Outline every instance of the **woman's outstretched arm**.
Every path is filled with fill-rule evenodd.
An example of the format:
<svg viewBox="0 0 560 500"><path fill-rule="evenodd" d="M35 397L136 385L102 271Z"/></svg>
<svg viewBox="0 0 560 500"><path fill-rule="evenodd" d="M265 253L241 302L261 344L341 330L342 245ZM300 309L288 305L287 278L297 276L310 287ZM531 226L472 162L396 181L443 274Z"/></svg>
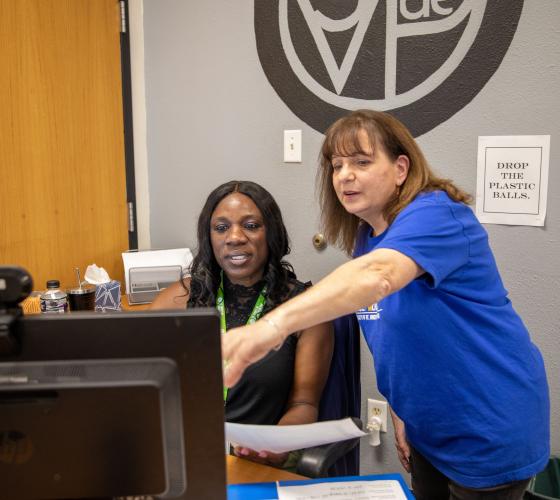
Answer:
<svg viewBox="0 0 560 500"><path fill-rule="evenodd" d="M231 330L222 340L222 354L226 363L224 374L224 382L226 386L233 386L238 381L246 367L264 356L272 349L282 343L289 334L358 310L363 307L371 305L402 288L424 272L411 258L397 251L389 249L379 249L341 265L327 276L305 292L276 308L254 324Z"/></svg>

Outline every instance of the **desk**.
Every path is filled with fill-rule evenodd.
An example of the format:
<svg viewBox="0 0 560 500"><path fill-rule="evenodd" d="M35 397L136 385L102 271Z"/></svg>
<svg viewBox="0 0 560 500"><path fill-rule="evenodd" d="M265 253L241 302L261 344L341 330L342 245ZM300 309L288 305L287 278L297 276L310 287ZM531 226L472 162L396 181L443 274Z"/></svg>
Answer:
<svg viewBox="0 0 560 500"><path fill-rule="evenodd" d="M260 482L271 482L283 480L297 480L308 479L306 477L279 469L264 465L237 457L230 455L226 455L227 479L227 484L253 483Z"/></svg>
<svg viewBox="0 0 560 500"><path fill-rule="evenodd" d="M25 314L35 314L40 313L39 296L39 292L33 292L33 294L26 298L22 303L22 308ZM147 310L151 304L141 304L133 305L129 304L128 299L126 294L121 294L121 306L123 310L130 311L136 311Z"/></svg>

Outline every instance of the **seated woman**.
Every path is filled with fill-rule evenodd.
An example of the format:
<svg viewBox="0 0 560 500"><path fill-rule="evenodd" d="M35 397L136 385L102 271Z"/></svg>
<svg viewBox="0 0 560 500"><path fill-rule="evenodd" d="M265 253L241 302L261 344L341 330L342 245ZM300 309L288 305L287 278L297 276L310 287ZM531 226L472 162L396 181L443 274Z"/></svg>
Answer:
<svg viewBox="0 0 560 500"><path fill-rule="evenodd" d="M217 307L220 312L222 333L231 328L253 322L280 304L304 291L306 286L297 279L290 264L281 259L290 252L288 236L279 207L269 192L259 185L248 181L231 181L218 187L211 192L199 216L197 229L198 247L192 263L189 276L163 290L152 304L151 309L173 309L187 307ZM251 424L286 425L310 423L317 421L319 403L324 385L328 375L333 346L333 332L329 322L292 334L279 350L274 350L247 370L239 383L224 393L226 421ZM257 453L252 450L236 447L233 453L268 465L283 466L289 454Z"/></svg>

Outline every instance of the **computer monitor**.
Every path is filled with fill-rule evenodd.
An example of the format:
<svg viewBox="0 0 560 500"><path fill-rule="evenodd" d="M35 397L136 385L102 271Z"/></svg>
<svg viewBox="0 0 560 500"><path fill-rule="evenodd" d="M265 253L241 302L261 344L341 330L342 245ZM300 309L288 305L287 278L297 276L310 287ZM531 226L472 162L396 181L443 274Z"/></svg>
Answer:
<svg viewBox="0 0 560 500"><path fill-rule="evenodd" d="M18 317L11 322L10 332L12 351L0 354L0 486L2 498L19 499L106 498L117 496L149 495L161 499L214 500L225 499L224 415L220 347L219 318L213 309L124 313L77 313Z"/></svg>

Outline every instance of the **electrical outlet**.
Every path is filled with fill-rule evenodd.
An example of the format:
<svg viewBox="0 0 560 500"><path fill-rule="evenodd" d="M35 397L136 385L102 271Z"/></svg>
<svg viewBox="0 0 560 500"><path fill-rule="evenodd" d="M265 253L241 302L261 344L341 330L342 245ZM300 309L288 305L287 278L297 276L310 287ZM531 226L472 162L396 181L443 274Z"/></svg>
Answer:
<svg viewBox="0 0 560 500"><path fill-rule="evenodd" d="M387 402L368 398L367 413L367 422L369 423L373 417L378 417L381 422L381 432L387 432L387 413L388 411Z"/></svg>

